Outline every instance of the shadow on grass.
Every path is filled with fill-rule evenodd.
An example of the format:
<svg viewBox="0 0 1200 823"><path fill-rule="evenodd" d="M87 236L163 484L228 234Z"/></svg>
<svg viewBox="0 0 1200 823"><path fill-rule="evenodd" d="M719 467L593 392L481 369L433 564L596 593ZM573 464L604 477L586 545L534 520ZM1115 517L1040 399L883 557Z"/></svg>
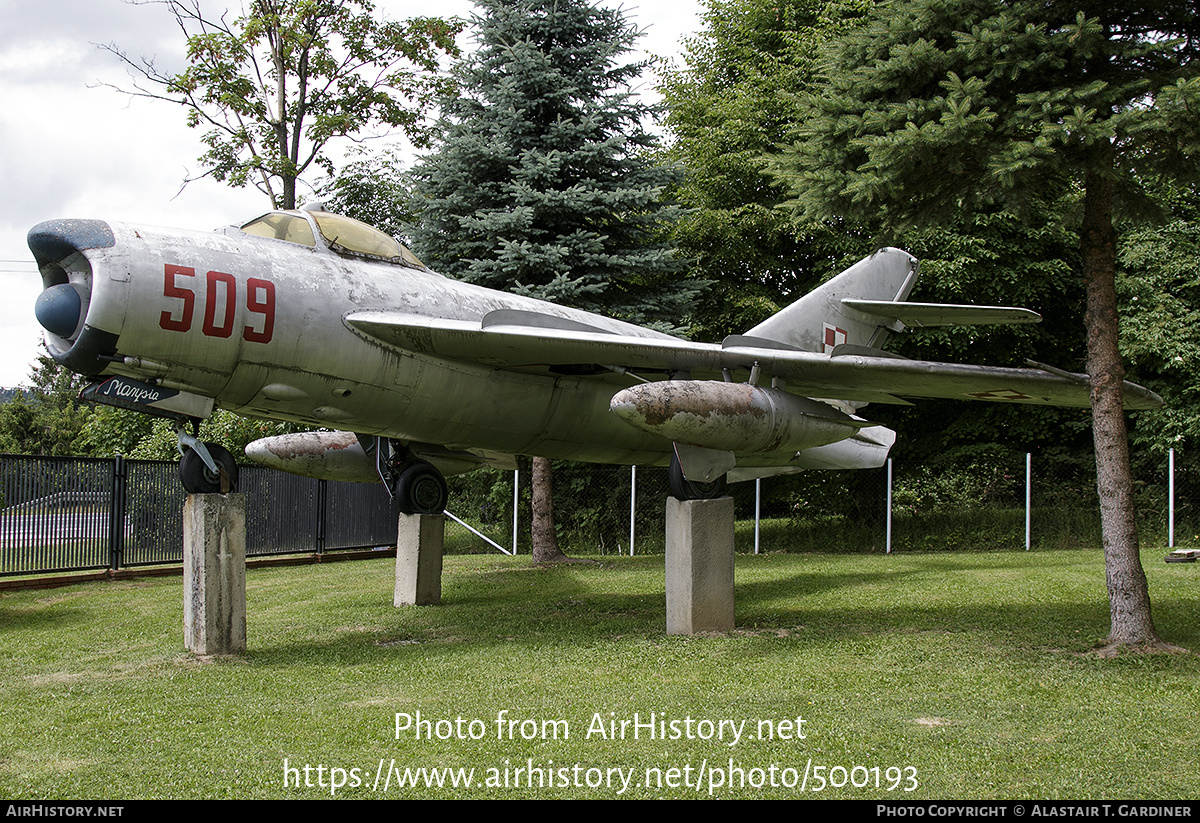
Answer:
<svg viewBox="0 0 1200 823"><path fill-rule="evenodd" d="M1093 556L1005 553L961 559L948 556L825 558L793 555L739 558L736 589L736 630L727 640L739 643L748 636L817 646L891 634L977 635L1001 656L1037 649L1089 650L1108 634L1109 613L1101 566ZM572 648L624 640L687 643L689 638L665 638L665 600L660 558L625 558L595 566L566 565L549 567L479 564L451 568L444 579L442 606L391 608L389 591L372 595L356 590L353 624L347 624L346 603L326 610L335 627L280 642L252 644L246 660L254 665L287 666L303 660L336 658L347 664L363 664L401 657L415 660L470 655L482 647L510 646L525 653L553 646ZM1199 648L1200 600L1166 594L1154 603L1164 638L1190 648Z"/></svg>

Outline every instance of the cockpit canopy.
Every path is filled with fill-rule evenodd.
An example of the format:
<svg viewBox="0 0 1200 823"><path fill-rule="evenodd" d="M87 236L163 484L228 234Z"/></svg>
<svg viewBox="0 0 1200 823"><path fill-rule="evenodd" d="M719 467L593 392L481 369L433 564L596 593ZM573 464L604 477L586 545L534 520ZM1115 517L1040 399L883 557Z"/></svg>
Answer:
<svg viewBox="0 0 1200 823"><path fill-rule="evenodd" d="M354 219L324 211L278 211L266 214L241 226L240 230L247 234L276 239L316 248L320 237L323 245L338 254L390 262L425 270L424 264L406 247L381 231Z"/></svg>

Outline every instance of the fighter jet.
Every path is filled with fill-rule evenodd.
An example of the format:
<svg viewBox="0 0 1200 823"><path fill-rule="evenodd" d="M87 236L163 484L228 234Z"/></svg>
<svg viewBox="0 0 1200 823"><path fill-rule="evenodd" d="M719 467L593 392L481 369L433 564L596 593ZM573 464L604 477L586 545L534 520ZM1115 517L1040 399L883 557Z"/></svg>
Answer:
<svg viewBox="0 0 1200 823"><path fill-rule="evenodd" d="M867 403L908 403L917 397L1088 407L1088 378L1046 366L1020 369L914 361L884 351L887 336L911 326L1038 322L1038 315L1020 308L907 303L920 269L915 258L897 249L881 249L757 326L718 344L697 343L599 315L449 279L427 268L398 241L364 224L322 210L278 211L211 233L79 219L48 221L31 229L28 240L44 282L35 310L50 354L59 364L96 380L83 394L90 399L176 419L180 441L182 482L190 493L224 492L236 485L237 467L228 452L187 433L218 406L249 417L311 425L322 430L259 440L246 456L266 465L313 477L387 483L405 513L441 512L446 502L445 475L487 466L512 466L516 455L671 467L671 491L679 500L718 496L729 482L806 469L874 467L883 463L897 435L859 415ZM1162 405L1156 394L1126 382L1125 406L1138 410Z"/></svg>

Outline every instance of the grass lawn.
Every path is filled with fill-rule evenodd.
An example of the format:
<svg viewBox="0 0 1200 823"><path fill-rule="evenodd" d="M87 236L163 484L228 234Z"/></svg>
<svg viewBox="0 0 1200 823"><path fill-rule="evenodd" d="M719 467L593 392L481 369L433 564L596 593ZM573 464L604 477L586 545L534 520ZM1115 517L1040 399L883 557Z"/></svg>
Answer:
<svg viewBox="0 0 1200 823"><path fill-rule="evenodd" d="M393 609L391 559L250 571L247 579L249 652L237 658L198 660L183 649L180 578L151 578L0 595L0 796L8 798L596 797L975 798L1197 798L1200 792L1200 655L1129 655L1109 660L1088 654L1109 629L1102 558L1098 550L874 555L773 554L737 557L737 631L725 636L665 637L663 557L604 557L599 564L532 569L528 557L447 556L441 607ZM1166 640L1200 651L1200 564L1164 565L1162 548L1144 552L1157 624ZM425 786L432 770L449 768L474 786ZM407 769L422 785L399 787Z"/></svg>

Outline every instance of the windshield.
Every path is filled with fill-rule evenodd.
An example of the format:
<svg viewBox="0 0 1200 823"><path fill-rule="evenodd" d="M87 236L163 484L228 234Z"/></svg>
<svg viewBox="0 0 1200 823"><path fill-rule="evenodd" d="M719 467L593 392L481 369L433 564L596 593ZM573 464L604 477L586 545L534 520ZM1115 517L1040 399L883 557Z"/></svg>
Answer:
<svg viewBox="0 0 1200 823"><path fill-rule="evenodd" d="M283 212L274 212L258 218L242 226L240 231L252 235L273 238L312 247L316 245L314 234L308 221L300 215Z"/></svg>
<svg viewBox="0 0 1200 823"><path fill-rule="evenodd" d="M409 250L393 238L366 224L350 218L326 212L315 211L311 213L323 238L332 249L340 253L345 253L401 262L407 265L425 268L419 259Z"/></svg>
<svg viewBox="0 0 1200 823"><path fill-rule="evenodd" d="M327 212L315 211L309 213L314 220L323 240L333 251L342 254L378 259L418 268L427 268L408 248L383 232L357 220ZM252 235L287 241L310 247L317 246L312 226L306 216L300 212L272 212L249 222L241 227L242 232Z"/></svg>

